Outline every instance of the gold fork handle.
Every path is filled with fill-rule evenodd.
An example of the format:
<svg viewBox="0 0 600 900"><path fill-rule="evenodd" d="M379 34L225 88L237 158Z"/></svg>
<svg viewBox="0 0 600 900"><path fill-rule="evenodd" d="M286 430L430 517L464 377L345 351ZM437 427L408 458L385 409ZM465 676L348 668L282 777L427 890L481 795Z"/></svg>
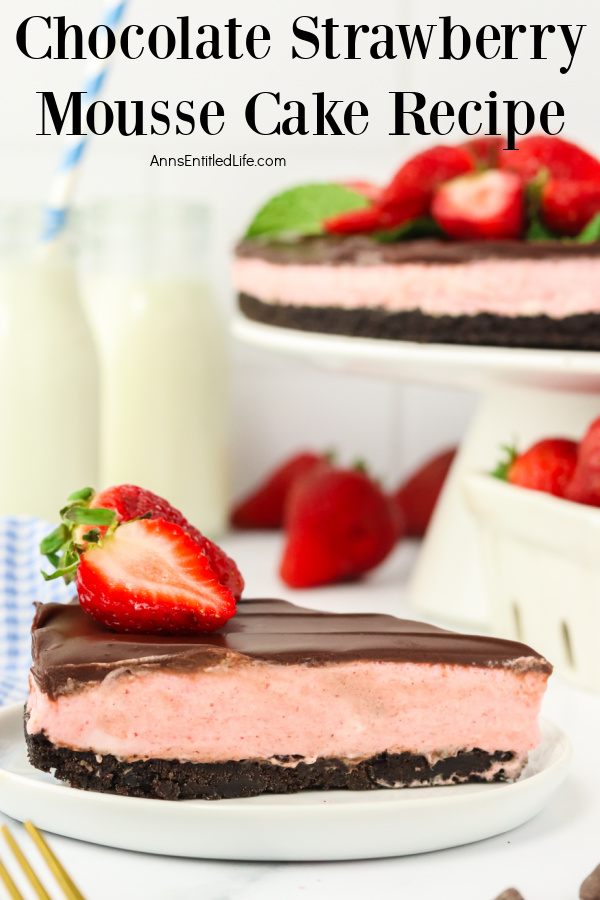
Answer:
<svg viewBox="0 0 600 900"><path fill-rule="evenodd" d="M23 853L8 827L4 825L1 830L8 845L16 860L34 891L38 900L51 900L51 898Z"/></svg>
<svg viewBox="0 0 600 900"><path fill-rule="evenodd" d="M0 861L0 879L3 883L11 899L12 900L24 900L23 896L18 889L16 885L2 861Z"/></svg>

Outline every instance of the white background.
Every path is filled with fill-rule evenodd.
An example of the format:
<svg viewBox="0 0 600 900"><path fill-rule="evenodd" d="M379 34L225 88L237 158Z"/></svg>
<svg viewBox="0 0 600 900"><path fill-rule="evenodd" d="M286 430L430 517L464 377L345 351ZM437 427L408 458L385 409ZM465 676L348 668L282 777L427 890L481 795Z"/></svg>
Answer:
<svg viewBox="0 0 600 900"><path fill-rule="evenodd" d="M298 0L230 0L225 7L172 0L132 0L127 18L147 27L189 13L195 21L219 24L235 14L243 24L267 24L272 34L272 52L265 61L157 61L148 55L137 61L116 60L106 91L107 98L221 99L227 110L227 127L218 138L126 138L111 136L95 139L86 160L78 196L79 204L113 195L181 196L210 204L214 218L213 262L222 303L232 304L227 272L231 247L258 204L279 187L307 180L362 177L384 182L411 151L432 138L388 138L389 90L420 90L431 100L485 99L489 90L497 90L500 98L526 98L536 105L548 99L562 100L567 110L567 133L592 149L600 150L600 134L594 99L600 11L588 0L506 1L500 5L480 4L472 0L395 2L391 0L324 0L312 6ZM429 449L453 441L463 430L474 401L470 396L403 385L390 385L359 379L350 380L238 349L234 401L235 448L235 480L239 488L285 451L303 445L341 448L344 458L365 457L379 474L391 481ZM547 61L530 61L531 40L523 35L518 61L483 61L473 56L460 63L429 58L426 62L378 61L294 61L290 60L291 22L296 15L317 15L351 23L437 22L441 14L473 27L491 23L558 23L587 24L570 74L559 73L567 54L558 34L551 39ZM39 90L54 90L59 96L82 87L86 63L74 61L29 61L18 52L14 37L17 23L30 14L65 15L69 21L91 24L99 19L101 4L88 0L23 0L2 4L0 36L0 154L0 198L42 200L60 151L60 138L36 137L40 116ZM371 127L363 137L256 138L244 124L243 102L257 90L279 90L287 98L309 98L311 91L324 89L330 98L365 99L371 112ZM150 155L245 152L287 156L286 169L150 169Z"/></svg>

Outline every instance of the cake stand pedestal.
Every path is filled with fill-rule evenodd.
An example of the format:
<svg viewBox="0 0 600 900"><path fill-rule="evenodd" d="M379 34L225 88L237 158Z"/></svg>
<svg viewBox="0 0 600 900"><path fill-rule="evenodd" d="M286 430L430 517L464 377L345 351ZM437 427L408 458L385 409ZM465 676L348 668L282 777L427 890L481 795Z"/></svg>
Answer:
<svg viewBox="0 0 600 900"><path fill-rule="evenodd" d="M233 333L242 341L265 350L290 355L334 371L352 374L467 389L481 394L480 402L447 480L414 571L410 591L411 603L428 616L475 626L486 625L489 616L476 521L467 506L463 488L464 474L489 470L498 459L500 446L514 439L522 448L542 436L580 436L591 420L600 414L600 353L588 352L433 345L309 333L255 323L237 314Z"/></svg>

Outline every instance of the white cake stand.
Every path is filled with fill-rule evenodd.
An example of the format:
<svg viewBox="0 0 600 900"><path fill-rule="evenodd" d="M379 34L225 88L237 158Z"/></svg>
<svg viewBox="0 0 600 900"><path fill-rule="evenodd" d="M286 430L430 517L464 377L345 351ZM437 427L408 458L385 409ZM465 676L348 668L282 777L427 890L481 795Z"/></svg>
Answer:
<svg viewBox="0 0 600 900"><path fill-rule="evenodd" d="M412 604L427 615L473 625L487 624L489 614L476 523L465 502L462 476L467 472L488 470L497 461L500 445L516 438L522 447L544 435L580 436L590 421L600 414L600 353L592 352L517 349L426 344L310 333L255 323L238 314L233 325L236 338L259 348L299 358L337 372L468 389L482 396L448 479L415 568L410 591Z"/></svg>

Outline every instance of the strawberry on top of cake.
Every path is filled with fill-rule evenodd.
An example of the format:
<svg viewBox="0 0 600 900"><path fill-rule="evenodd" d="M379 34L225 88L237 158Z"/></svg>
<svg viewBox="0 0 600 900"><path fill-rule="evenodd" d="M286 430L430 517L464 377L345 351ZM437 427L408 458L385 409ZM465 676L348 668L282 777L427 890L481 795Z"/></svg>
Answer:
<svg viewBox="0 0 600 900"><path fill-rule="evenodd" d="M258 212L235 251L234 281L243 314L264 323L311 331L403 340L574 349L599 349L600 330L596 328L600 297L595 285L600 274L600 161L569 140L544 135L525 138L509 151L501 137L475 139L460 145L440 145L425 150L408 159L382 189L364 182L301 185L273 198Z"/></svg>

